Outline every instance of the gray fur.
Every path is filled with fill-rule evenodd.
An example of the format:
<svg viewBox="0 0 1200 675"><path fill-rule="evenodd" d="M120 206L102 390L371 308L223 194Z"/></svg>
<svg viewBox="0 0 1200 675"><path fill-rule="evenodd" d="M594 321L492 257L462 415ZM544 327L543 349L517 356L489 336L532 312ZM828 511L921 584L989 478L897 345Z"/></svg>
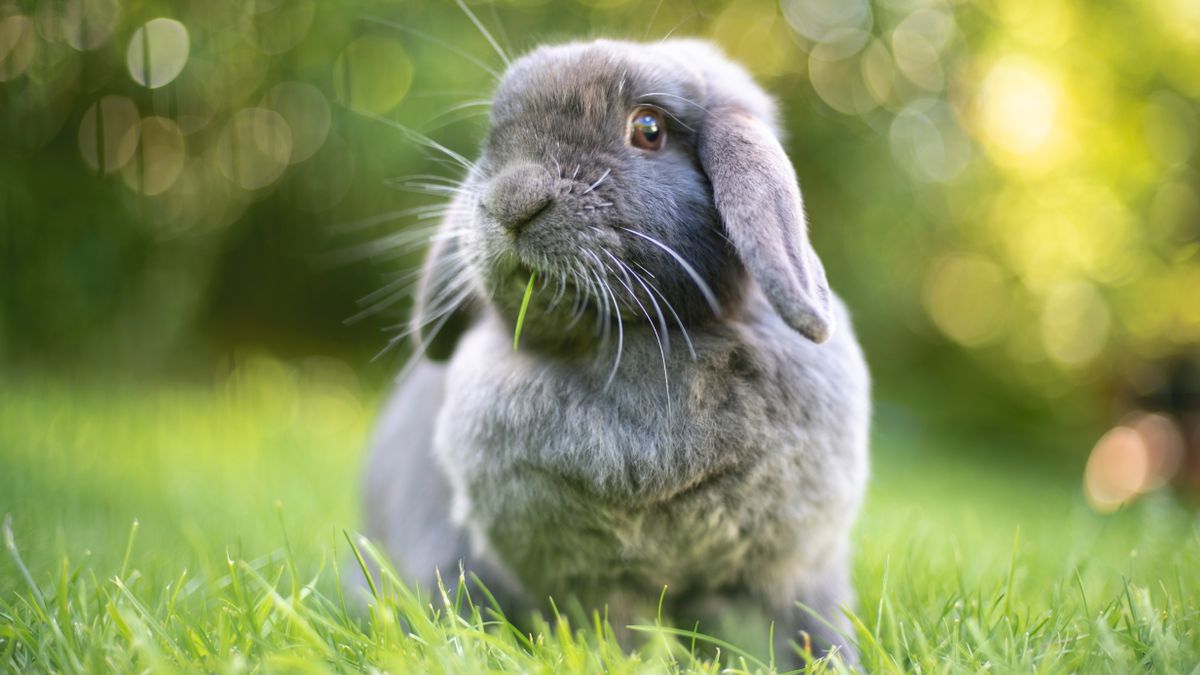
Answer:
<svg viewBox="0 0 1200 675"><path fill-rule="evenodd" d="M572 595L588 607L607 607L615 626L651 615L664 585L673 617L687 627L747 598L775 623L781 648L806 631L819 651L836 646L853 663L842 608L854 605L848 577L849 537L868 473L869 377L844 307L829 290L819 261L809 245L794 172L776 137L773 103L745 72L704 43L689 40L644 44L600 41L541 48L513 63L495 95L490 130L480 161L468 176L429 260L418 300L417 335L446 364L418 363L383 414L366 474L367 528L409 578L429 587L437 569L453 574L461 561L480 575L511 613ZM666 146L655 154L628 146L625 126L631 110L647 103L668 114ZM531 267L545 280L531 304L518 352L511 345L516 313ZM822 615L819 621L797 607L799 601Z"/></svg>

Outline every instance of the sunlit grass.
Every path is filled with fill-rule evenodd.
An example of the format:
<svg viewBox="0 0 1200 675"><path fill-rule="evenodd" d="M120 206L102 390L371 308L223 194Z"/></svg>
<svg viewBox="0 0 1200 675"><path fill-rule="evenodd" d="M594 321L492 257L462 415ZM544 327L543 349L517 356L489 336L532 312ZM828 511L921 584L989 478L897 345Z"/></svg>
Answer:
<svg viewBox="0 0 1200 675"><path fill-rule="evenodd" d="M339 582L359 572L354 549L369 560L373 552L355 534L358 461L375 400L345 370L321 361L292 366L257 359L210 386L80 385L26 378L4 381L0 391L0 511L13 514L13 545L0 561L0 661L10 671L345 671L372 668L396 672L757 672L783 668L784 656L763 651L770 627L743 620L719 650L701 630L644 619L641 645L632 654L621 649L601 614L565 610L525 634L503 621L484 593L425 589L419 596L385 574L365 604ZM1114 516L1101 517L1086 509L1077 474L958 447L952 452L934 449L929 438L884 436L875 443L876 462L870 496L856 536L857 640L867 669L884 672L1190 672L1200 660L1200 538L1195 517L1157 494Z"/></svg>

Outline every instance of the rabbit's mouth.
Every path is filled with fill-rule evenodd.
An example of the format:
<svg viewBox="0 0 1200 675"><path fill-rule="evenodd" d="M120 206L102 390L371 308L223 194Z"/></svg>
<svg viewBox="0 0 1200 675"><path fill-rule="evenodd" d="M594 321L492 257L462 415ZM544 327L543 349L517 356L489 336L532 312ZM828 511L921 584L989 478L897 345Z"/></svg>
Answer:
<svg viewBox="0 0 1200 675"><path fill-rule="evenodd" d="M523 297L532 277L534 285L530 304L551 315L561 314L576 322L584 314L597 315L614 322L619 319L625 323L636 322L644 318L639 306L620 282L603 273L584 276L581 271L554 265L539 266L517 261L497 286L494 297L504 305ZM650 306L650 301L645 299L646 307Z"/></svg>

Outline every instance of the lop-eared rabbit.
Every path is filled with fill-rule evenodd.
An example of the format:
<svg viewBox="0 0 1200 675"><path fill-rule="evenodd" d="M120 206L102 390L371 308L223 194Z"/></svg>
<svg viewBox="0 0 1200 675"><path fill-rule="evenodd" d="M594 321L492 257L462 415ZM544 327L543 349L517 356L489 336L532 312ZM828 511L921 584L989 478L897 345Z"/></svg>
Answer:
<svg viewBox="0 0 1200 675"><path fill-rule="evenodd" d="M607 613L615 627L653 614L665 587L668 614L681 626L703 630L728 606L751 604L774 624L778 654L808 640L819 655L835 648L849 663L857 660L844 611L855 602L849 579L849 539L868 473L869 376L843 305L829 289L821 262L811 247L795 172L781 145L774 103L743 69L700 40L673 40L645 44L602 40L539 48L512 63L496 89L483 150L452 198L424 264L412 326L419 355L380 417L365 475L365 527L409 582L434 589L438 571L452 582L461 567L479 576L510 617L571 598Z"/></svg>

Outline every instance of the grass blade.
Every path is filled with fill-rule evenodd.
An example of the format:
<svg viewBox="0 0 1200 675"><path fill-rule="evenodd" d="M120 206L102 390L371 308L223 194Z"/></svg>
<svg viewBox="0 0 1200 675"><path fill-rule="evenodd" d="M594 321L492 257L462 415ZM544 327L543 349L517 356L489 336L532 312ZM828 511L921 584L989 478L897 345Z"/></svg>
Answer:
<svg viewBox="0 0 1200 675"><path fill-rule="evenodd" d="M532 270L527 285L519 312L514 333L513 346L513 350L517 351L523 324L532 295L537 274L537 270Z"/></svg>

